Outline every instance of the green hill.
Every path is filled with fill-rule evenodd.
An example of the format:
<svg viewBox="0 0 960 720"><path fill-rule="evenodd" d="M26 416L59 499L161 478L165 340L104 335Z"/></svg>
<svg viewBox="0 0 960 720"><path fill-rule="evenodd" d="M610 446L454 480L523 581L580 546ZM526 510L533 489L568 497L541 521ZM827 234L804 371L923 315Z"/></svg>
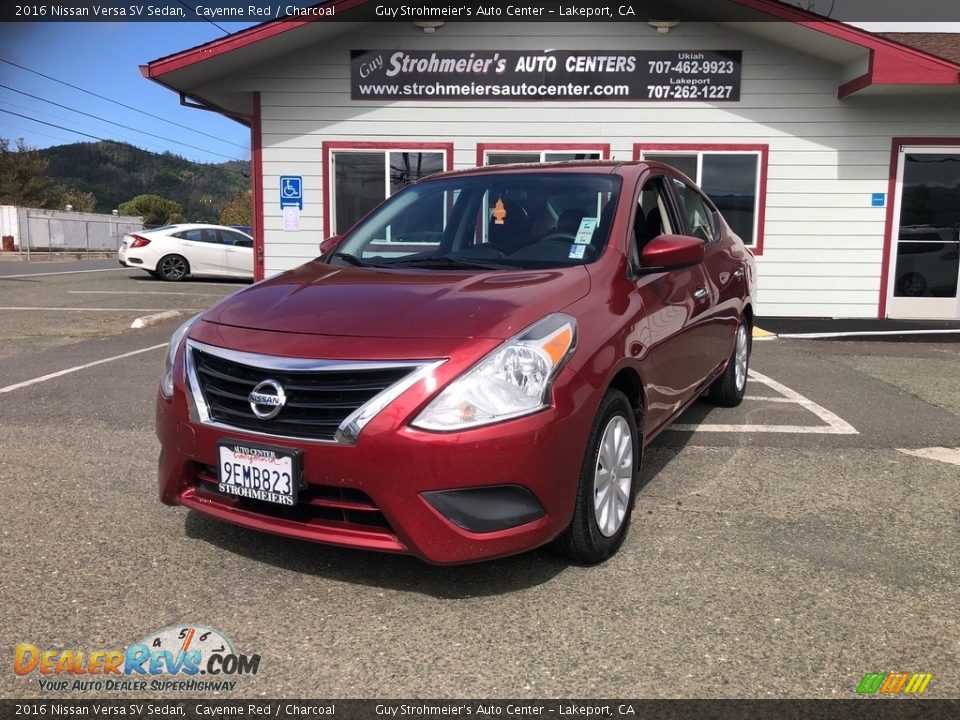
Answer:
<svg viewBox="0 0 960 720"><path fill-rule="evenodd" d="M92 192L96 198L96 211L108 213L124 202L142 194L155 194L179 202L188 221L217 222L221 210L238 193L250 188L250 169L247 161L232 161L216 164L197 163L168 152L161 154L150 152L125 143L102 141L55 146L39 150L40 155L49 161L47 175L65 186L84 192Z"/></svg>

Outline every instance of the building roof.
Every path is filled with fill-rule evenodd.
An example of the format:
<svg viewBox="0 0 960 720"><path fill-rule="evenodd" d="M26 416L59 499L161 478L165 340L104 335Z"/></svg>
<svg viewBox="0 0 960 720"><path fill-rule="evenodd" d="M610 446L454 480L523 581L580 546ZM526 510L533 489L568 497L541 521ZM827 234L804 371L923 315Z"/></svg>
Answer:
<svg viewBox="0 0 960 720"><path fill-rule="evenodd" d="M960 64L960 33L917 33L897 32L895 33L880 33L883 37L932 55L946 59Z"/></svg>
<svg viewBox="0 0 960 720"><path fill-rule="evenodd" d="M732 9L733 27L858 70L860 74L838 86L838 97L842 98L873 89L897 87L904 88L925 86L960 87L960 54L954 36L944 33L904 33L885 36L821 16L777 0L670 0L670 4L697 17L703 17L707 6ZM265 22L225 37L154 60L140 68L144 76L181 94L181 102L192 100L244 122L253 112L252 92L220 94L210 86L216 79L305 46L317 43L360 24L350 21L361 16L349 12L369 10L372 0L329 0L317 4L333 8L341 20L330 22L320 20L282 19Z"/></svg>

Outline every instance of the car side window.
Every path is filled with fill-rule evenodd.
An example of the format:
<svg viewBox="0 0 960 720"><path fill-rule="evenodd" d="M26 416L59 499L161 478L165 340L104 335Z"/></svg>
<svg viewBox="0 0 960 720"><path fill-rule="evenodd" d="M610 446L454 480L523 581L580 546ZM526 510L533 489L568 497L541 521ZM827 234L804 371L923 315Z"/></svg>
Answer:
<svg viewBox="0 0 960 720"><path fill-rule="evenodd" d="M253 241L241 233L227 230L219 230L218 232L222 243L226 245L251 248L253 245Z"/></svg>
<svg viewBox="0 0 960 720"><path fill-rule="evenodd" d="M215 229L206 228L200 229L193 229L177 233L176 237L193 242L199 242L217 244L221 242Z"/></svg>
<svg viewBox="0 0 960 720"><path fill-rule="evenodd" d="M646 243L662 234L669 234L673 231L663 188L664 178L656 177L647 181L639 193L634 223L634 233L638 246L641 250Z"/></svg>
<svg viewBox="0 0 960 720"><path fill-rule="evenodd" d="M699 238L708 243L714 241L718 235L712 210L698 191L679 179L673 178L673 186L682 220L686 234Z"/></svg>

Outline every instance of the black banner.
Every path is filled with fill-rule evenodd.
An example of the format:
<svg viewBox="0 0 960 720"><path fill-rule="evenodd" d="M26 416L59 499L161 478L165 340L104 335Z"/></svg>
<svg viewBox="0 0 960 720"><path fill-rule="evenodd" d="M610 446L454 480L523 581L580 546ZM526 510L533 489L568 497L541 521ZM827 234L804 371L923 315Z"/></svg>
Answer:
<svg viewBox="0 0 960 720"><path fill-rule="evenodd" d="M621 51L419 50L353 50L351 54L351 92L353 100L566 101L686 101L731 102L740 99L742 52L735 50L690 51Z"/></svg>
<svg viewBox="0 0 960 720"><path fill-rule="evenodd" d="M645 2L572 2L568 0L537 0L532 2L491 0L418 0L414 2L360 2L354 0L190 0L26 0L22 2L0 3L0 22L260 22L280 20L291 21L357 22L361 21L398 22L430 21L437 22L625 22L645 24L650 17L651 5ZM746 2L702 2L683 5L662 4L659 19L684 22L793 22L826 18L843 22L885 21L890 22L960 22L960 3L952 0L783 0L758 7ZM770 5L775 9L782 5L779 12L768 12Z"/></svg>
<svg viewBox="0 0 960 720"><path fill-rule="evenodd" d="M551 718L567 720L600 720L607 718L634 720L779 720L937 720L958 717L960 700L889 699L825 700L490 700L211 700L202 699L154 700L109 700L35 699L37 700L0 700L0 715L4 718L33 718L37 720L84 718L95 720L103 718L179 718L190 720L231 717L256 718L338 718L342 720L405 720L467 718Z"/></svg>

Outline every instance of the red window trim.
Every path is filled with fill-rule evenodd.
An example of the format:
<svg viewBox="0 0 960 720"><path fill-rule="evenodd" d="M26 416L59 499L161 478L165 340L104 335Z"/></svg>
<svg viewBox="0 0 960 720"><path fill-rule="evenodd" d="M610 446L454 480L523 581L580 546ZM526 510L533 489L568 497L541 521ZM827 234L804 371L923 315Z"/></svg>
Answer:
<svg viewBox="0 0 960 720"><path fill-rule="evenodd" d="M633 147L633 160L639 160L645 151L656 152L660 151L719 152L755 152L760 154L759 180L756 237L754 244L747 247L755 257L763 254L765 231L765 224L769 154L769 144L728 144L706 143L635 143Z"/></svg>
<svg viewBox="0 0 960 720"><path fill-rule="evenodd" d="M263 170L261 120L261 99L260 92L253 92L253 112L250 125L251 141L251 174L253 217L252 216L254 244L254 281L264 280L265 268L264 217L263 188Z"/></svg>
<svg viewBox="0 0 960 720"><path fill-rule="evenodd" d="M610 159L610 144L597 143L496 143L478 143L476 147L476 167L484 167L484 157L487 152L499 152L564 151L599 152L602 160Z"/></svg>
<svg viewBox="0 0 960 720"><path fill-rule="evenodd" d="M893 228L895 223L894 212L899 153L900 146L935 146L939 145L957 147L960 151L960 137L947 138L941 137L893 137L891 143L891 152L889 168L885 226L882 256L880 291L878 307L878 319L885 319L886 315L888 294L888 278L890 270Z"/></svg>
<svg viewBox="0 0 960 720"><path fill-rule="evenodd" d="M330 225L333 185L332 177L330 171L330 159L331 151L356 149L363 150L426 150L443 152L445 157L445 171L453 170L453 143L447 142L398 142L376 141L327 141L322 143L323 214L323 234L325 239L331 236L332 229Z"/></svg>

